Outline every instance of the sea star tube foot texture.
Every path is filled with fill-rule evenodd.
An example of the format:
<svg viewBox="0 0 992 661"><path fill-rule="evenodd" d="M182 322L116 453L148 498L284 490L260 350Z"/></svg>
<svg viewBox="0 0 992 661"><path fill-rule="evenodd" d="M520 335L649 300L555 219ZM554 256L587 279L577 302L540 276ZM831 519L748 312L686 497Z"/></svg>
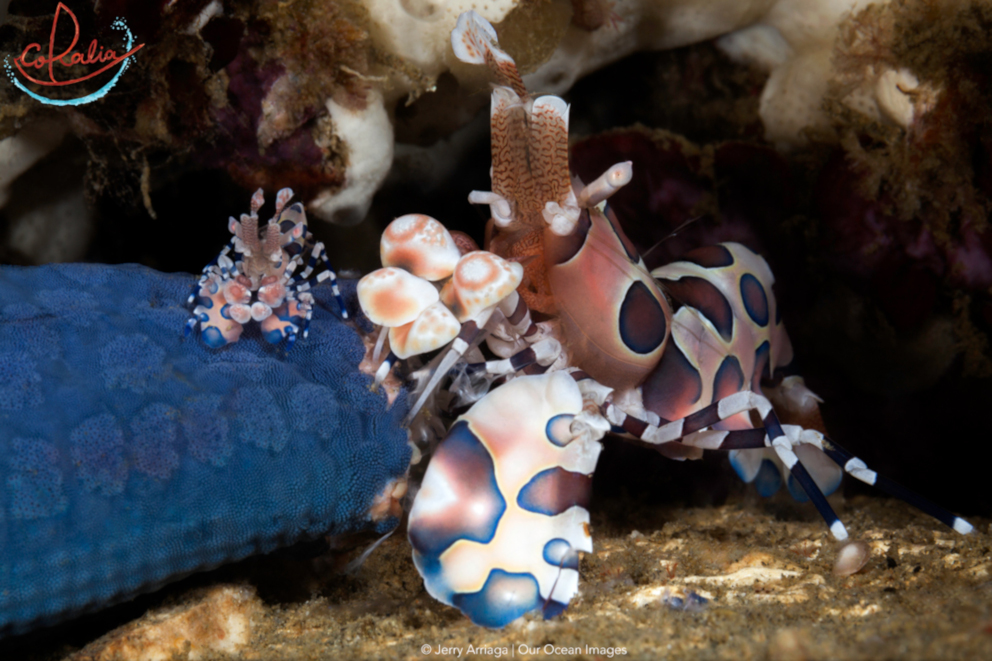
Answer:
<svg viewBox="0 0 992 661"><path fill-rule="evenodd" d="M356 331L338 320L330 288L314 288L317 303L309 336L288 353L246 332L239 342L215 351L195 336L183 339L184 303L194 277L184 274L162 274L140 266L53 265L33 268L0 268L0 635L19 632L130 597L179 576L307 538L366 530L384 532L397 524L395 519L373 521L368 513L375 497L390 481L406 474L411 453L400 421L407 409L404 396L387 411L384 395L370 391L370 380L356 370L364 351Z"/></svg>

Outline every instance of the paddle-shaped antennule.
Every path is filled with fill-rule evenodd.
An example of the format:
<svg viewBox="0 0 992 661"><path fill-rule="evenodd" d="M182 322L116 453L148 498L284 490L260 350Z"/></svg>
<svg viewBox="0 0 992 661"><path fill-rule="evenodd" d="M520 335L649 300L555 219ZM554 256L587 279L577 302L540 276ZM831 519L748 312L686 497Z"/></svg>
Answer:
<svg viewBox="0 0 992 661"><path fill-rule="evenodd" d="M573 191L568 164L568 139L569 107L561 98L554 96L542 96L535 100L528 116L530 139L528 147L528 160L535 187L534 194L538 204L544 202L542 213L553 231L560 236L570 234L578 221L580 210Z"/></svg>

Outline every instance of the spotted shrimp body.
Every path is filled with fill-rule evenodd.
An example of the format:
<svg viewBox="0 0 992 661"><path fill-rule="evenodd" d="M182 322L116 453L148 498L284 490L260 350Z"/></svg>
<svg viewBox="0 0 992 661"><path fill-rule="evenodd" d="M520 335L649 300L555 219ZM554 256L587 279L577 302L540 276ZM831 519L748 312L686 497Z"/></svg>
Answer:
<svg viewBox="0 0 992 661"><path fill-rule="evenodd" d="M500 83L492 95L492 191L471 192L469 202L488 205L492 216L485 244L493 259L510 263L516 291L500 290L480 304L471 334L460 333L428 367L434 369L407 421L416 416L457 362L479 357L484 327L488 349L502 359L462 365L489 373L482 390L501 382L456 421L436 450L412 509L408 528L416 564L431 595L460 609L476 623L499 628L529 610L541 610L546 618L562 610L577 590L577 553L592 551L591 539L575 533L577 523L587 521L584 505L602 436L611 431L638 440L675 459L699 458L705 450L729 451L736 471L766 494L778 488L784 475L793 495L811 500L838 541L848 534L826 499L845 472L907 501L964 534L972 525L882 477L819 431L817 399L796 376L781 378L793 355L773 291L774 278L765 260L744 246L730 242L690 252L679 261L649 273L605 200L631 179L632 163L618 163L587 186L570 176L567 164L569 107L558 97L530 98L511 58L499 48L494 28L472 11L461 15L452 36L453 52L465 62L489 65ZM453 312L457 307L445 292L458 281L457 269L437 298ZM455 378L448 387L457 400L465 388ZM537 346L555 350L534 361ZM530 311L540 312L547 320L535 324ZM381 312L361 302L369 317Z"/></svg>
<svg viewBox="0 0 992 661"><path fill-rule="evenodd" d="M489 64L502 86L494 90L491 110L493 191L470 194L470 201L489 205L493 216L489 248L510 259L527 259L523 299L552 318L568 364L590 375L601 387L588 389L587 404L597 407L612 426L656 447L667 456L681 459L700 456L701 448L726 450L769 449L815 504L839 540L848 535L821 491L837 486L835 478L820 485L793 450L800 442L787 436L760 385L760 376L771 355L760 357L756 351L792 355L779 319L771 326L766 318L774 302L771 273L764 261L742 246L716 246L708 252L726 257L736 251L741 258L724 263L688 264L685 275L669 270L667 298L656 282L665 271L650 274L605 201L631 179L632 164L619 162L587 186L571 178L567 163L568 107L557 97L530 99L510 57L500 50L493 29L480 18L467 12L451 36L455 53L467 61ZM750 411L757 411L770 431L748 434ZM724 429L742 432L728 437L716 434ZM819 447L802 451L823 454Z"/></svg>
<svg viewBox="0 0 992 661"><path fill-rule="evenodd" d="M674 316L670 343L660 365L642 386L644 407L667 420L684 419L705 404L712 404L745 389L761 394L782 368L792 364L792 346L782 321L773 288L774 277L765 260L740 243L729 243L695 249L676 262L653 270L652 274L680 306ZM730 450L731 465L745 482L755 482L763 497L777 492L784 478L792 495L803 503L809 497L771 449ZM800 445L794 450L826 496L838 488L843 471L812 445ZM818 400L802 383L800 377L786 377L787 386L773 389L772 399L792 417L804 418L808 403ZM749 418L741 412L713 425L714 430L747 430L753 427ZM805 426L823 427L815 410L810 411L815 420L802 419Z"/></svg>

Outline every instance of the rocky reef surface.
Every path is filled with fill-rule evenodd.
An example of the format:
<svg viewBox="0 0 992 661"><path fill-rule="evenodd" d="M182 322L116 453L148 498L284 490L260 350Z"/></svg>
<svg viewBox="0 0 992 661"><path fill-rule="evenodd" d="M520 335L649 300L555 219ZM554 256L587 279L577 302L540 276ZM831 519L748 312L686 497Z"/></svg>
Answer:
<svg viewBox="0 0 992 661"><path fill-rule="evenodd" d="M834 576L835 544L820 522L783 497L769 505L746 496L719 507L690 508L648 507L623 499L601 501L592 505L596 553L583 559L581 592L563 616L549 622L527 617L500 632L475 627L456 610L437 603L426 594L410 560L408 544L398 534L386 541L354 575L334 575L327 561L247 561L207 580L188 581L155 597L147 614L91 642L82 632L99 633L140 609L125 607L76 625L0 646L5 658L87 660L133 659L444 658L459 658L611 658L653 659L771 659L775 661L896 658L924 659L985 658L992 652L992 621L988 519L977 521L976 535L966 538L933 527L931 521L896 503L861 497L833 503L871 549L866 565L852 576Z"/></svg>

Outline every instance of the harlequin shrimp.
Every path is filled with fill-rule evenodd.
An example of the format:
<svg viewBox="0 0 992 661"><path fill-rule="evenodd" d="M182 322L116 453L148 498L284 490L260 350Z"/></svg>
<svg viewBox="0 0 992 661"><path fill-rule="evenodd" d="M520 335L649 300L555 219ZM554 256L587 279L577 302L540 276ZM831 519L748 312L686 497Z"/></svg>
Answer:
<svg viewBox="0 0 992 661"><path fill-rule="evenodd" d="M540 608L547 618L563 610L578 590L578 553L591 551L586 504L602 436L614 432L650 445L672 459L699 458L704 450L729 451L736 472L768 494L785 478L792 493L810 499L838 541L848 533L826 499L845 472L904 500L966 535L972 525L870 470L864 462L817 431L818 399L798 377L779 378L793 356L773 291L774 277L765 261L740 243L704 247L650 273L605 201L631 179L631 163L618 163L589 185L571 177L568 167L568 106L557 96L530 98L511 57L499 48L494 28L472 11L461 15L451 38L455 54L465 62L490 65L499 82L492 95L492 192L472 192L468 200L491 207L485 251L459 252L454 238L436 220L423 216L397 218L382 238L383 269L367 276L359 286L360 305L372 320L387 326L391 352L376 376L382 380L398 359L441 348L410 416L416 416L453 368L487 374L481 389L493 388L455 421L435 451L410 512L409 533L414 559L431 595L464 611L475 623L500 628L526 612ZM464 383L455 378L446 390L466 402ZM446 263L435 280L425 265L435 258ZM481 341L499 360L484 360ZM415 330L431 341L410 343Z"/></svg>
<svg viewBox="0 0 992 661"><path fill-rule="evenodd" d="M330 281L342 318L347 319L348 315L338 288L336 274L329 264L322 242L316 242L308 229L304 206L299 202L286 206L293 196L292 189L284 188L277 193L275 213L265 226L260 229L258 212L264 203L263 189L256 190L251 199L250 214L242 214L239 220L229 217L228 228L232 235L229 242L203 270L200 278L189 295L188 304L197 303L183 331L187 337L198 325L205 344L213 348L219 348L239 340L244 325L252 321L258 322L266 341L276 345L288 336L287 351L292 348L300 331L307 338L314 302L310 289L310 277L319 263L327 268L316 275L316 282ZM306 261L307 265L300 274L293 274Z"/></svg>

